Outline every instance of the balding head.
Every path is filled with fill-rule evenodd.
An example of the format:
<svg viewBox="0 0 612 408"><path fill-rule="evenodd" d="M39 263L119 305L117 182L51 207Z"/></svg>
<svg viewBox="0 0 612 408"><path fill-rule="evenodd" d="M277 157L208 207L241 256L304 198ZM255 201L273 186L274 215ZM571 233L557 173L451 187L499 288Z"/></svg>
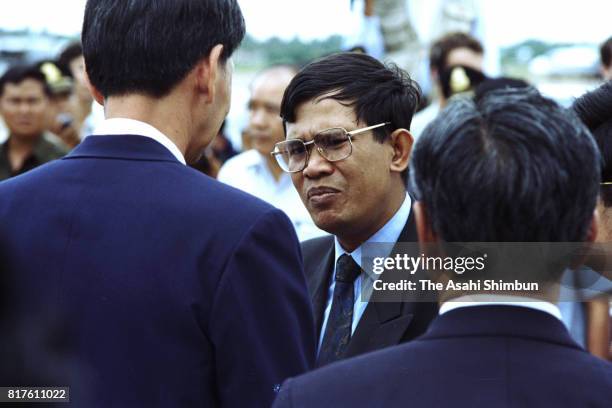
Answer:
<svg viewBox="0 0 612 408"><path fill-rule="evenodd" d="M252 138L253 147L263 155L267 156L273 150L275 143L284 140L284 133L281 119L279 115L281 103L285 89L297 72L297 68L286 65L280 65L267 68L259 73L251 84L251 94L248 107L250 115L249 120L249 133Z"/></svg>

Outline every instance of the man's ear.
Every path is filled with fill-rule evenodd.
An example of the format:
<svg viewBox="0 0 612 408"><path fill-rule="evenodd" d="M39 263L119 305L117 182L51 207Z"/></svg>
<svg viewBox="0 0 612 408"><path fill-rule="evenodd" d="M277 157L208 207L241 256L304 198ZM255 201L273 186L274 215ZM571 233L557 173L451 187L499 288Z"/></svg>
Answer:
<svg viewBox="0 0 612 408"><path fill-rule="evenodd" d="M413 138L410 132L405 129L401 128L395 130L390 136L391 145L393 149L393 155L390 167L391 171L400 173L404 171L408 166L413 143Z"/></svg>
<svg viewBox="0 0 612 408"><path fill-rule="evenodd" d="M205 100L208 104L212 103L215 97L217 76L220 75L219 70L222 69L219 64L223 50L223 45L217 44L212 49L208 57L201 60L194 69L196 80L197 91L205 96Z"/></svg>
<svg viewBox="0 0 612 408"><path fill-rule="evenodd" d="M431 221L428 213L422 202L418 201L415 201L412 209L414 212L416 227L418 238L420 244L425 244L434 243L438 242L438 237L433 230L431 225Z"/></svg>
<svg viewBox="0 0 612 408"><path fill-rule="evenodd" d="M104 106L104 97L100 91L91 83L87 70L85 65L84 71L84 75L86 84L95 101L102 106Z"/></svg>

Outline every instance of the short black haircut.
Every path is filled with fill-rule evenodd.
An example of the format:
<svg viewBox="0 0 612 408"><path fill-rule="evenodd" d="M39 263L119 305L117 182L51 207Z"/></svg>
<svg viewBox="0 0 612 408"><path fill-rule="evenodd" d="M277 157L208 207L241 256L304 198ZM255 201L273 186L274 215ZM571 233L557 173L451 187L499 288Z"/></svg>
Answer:
<svg viewBox="0 0 612 408"><path fill-rule="evenodd" d="M4 93L6 84L19 84L28 79L31 79L40 82L43 87L43 92L47 97L51 96L51 92L46 80L45 76L36 65L15 65L17 66L10 67L3 75L0 79L0 98Z"/></svg>
<svg viewBox="0 0 612 408"><path fill-rule="evenodd" d="M197 63L208 56L215 45L220 44L224 46L220 62L225 62L239 45L245 35L245 25L242 13L236 0L87 0L82 33L83 52L90 81L104 97L134 93L140 93L156 97L166 96L190 71Z"/></svg>
<svg viewBox="0 0 612 408"><path fill-rule="evenodd" d="M83 55L83 50L80 41L74 41L67 45L66 47L60 54L57 61L57 64L64 74L72 78L72 73L70 69L70 64L74 59Z"/></svg>
<svg viewBox="0 0 612 408"><path fill-rule="evenodd" d="M612 37L611 35L600 47L600 56L602 65L606 67L610 67L612 64Z"/></svg>
<svg viewBox="0 0 612 408"><path fill-rule="evenodd" d="M454 50L460 48L467 48L478 54L483 54L484 50L482 44L475 38L463 32L451 32L438 39L431 45L429 55L430 69L435 69L440 72L447 68L447 59L449 54Z"/></svg>
<svg viewBox="0 0 612 408"><path fill-rule="evenodd" d="M565 110L530 86L486 92L480 99L458 98L451 102L425 130L417 142L411 161L411 184L417 199L423 203L433 230L444 242L582 242L586 237L598 196L600 175L600 155L596 144L588 130L571 111Z"/></svg>
<svg viewBox="0 0 612 408"><path fill-rule="evenodd" d="M601 152L603 164L601 172L601 176L602 182L608 183L612 183L612 79L595 90L587 93L579 98L573 103L572 108L577 114L582 121L592 132ZM602 201L606 207L612 207L612 185L607 184L602 185L601 192Z"/></svg>
<svg viewBox="0 0 612 408"><path fill-rule="evenodd" d="M384 142L393 130L401 128L409 129L415 111L421 97L421 92L416 82L411 79L407 73L393 65L385 65L371 56L360 53L344 52L330 55L309 64L300 70L290 83L285 91L281 106L281 115L286 132L286 123L296 121L295 112L300 105L315 98L336 100L354 109L357 119L369 126L385 122L392 124L373 130L377 142Z"/></svg>

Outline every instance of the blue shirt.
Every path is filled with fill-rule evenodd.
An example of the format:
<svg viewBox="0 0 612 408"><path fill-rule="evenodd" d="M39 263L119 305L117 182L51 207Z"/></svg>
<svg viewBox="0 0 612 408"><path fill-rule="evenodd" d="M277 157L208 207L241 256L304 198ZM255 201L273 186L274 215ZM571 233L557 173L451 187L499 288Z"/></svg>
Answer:
<svg viewBox="0 0 612 408"><path fill-rule="evenodd" d="M396 243L408 219L411 208L411 201L410 196L406 194L405 199L401 206L395 214L385 225L351 253L346 252L335 236L335 251L334 268L329 288L319 342L319 348L324 335L332 304L333 295L335 284L336 264L340 256L346 253L350 255L361 268L362 266L361 253L363 244L368 243ZM351 330L351 334L353 334L364 311L368 304L372 289L374 279L363 272L354 282L354 298L353 317Z"/></svg>

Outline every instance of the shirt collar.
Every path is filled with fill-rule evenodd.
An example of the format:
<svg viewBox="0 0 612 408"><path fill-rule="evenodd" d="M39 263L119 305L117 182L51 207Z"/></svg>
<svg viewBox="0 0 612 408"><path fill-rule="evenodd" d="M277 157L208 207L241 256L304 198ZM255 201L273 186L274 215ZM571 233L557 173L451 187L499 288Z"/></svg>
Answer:
<svg viewBox="0 0 612 408"><path fill-rule="evenodd" d="M547 313L555 317L560 320L562 320L560 309L557 305L549 302L536 300L533 298L510 295L499 295L477 294L461 296L445 302L440 306L439 313L441 315L455 309L467 307L487 306L500 305L523 307L529 308Z"/></svg>
<svg viewBox="0 0 612 408"><path fill-rule="evenodd" d="M396 243L408 219L411 209L411 198L407 193L402 204L395 214L384 226L358 247L351 253L349 253L360 267L362 267L361 257L362 245L366 243ZM336 264L340 256L347 252L341 246L337 237L334 237L335 245L335 264Z"/></svg>
<svg viewBox="0 0 612 408"><path fill-rule="evenodd" d="M95 135L120 135L131 134L143 136L153 139L168 149L179 162L186 164L185 158L174 142L160 131L151 125L141 121L125 118L112 118L102 121L94 130L92 134Z"/></svg>

